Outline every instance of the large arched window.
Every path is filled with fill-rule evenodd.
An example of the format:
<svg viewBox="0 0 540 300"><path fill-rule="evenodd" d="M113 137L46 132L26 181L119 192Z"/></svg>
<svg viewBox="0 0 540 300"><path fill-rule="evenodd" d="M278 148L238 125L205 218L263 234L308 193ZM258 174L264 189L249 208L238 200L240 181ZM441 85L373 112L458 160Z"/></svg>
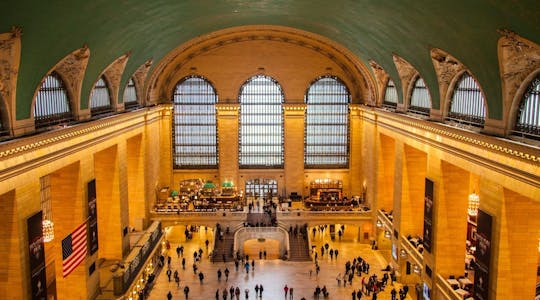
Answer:
<svg viewBox="0 0 540 300"><path fill-rule="evenodd" d="M394 83L391 79L389 79L386 86L385 91L384 99L383 102L383 106L394 108L397 106L398 100L398 96L396 87Z"/></svg>
<svg viewBox="0 0 540 300"><path fill-rule="evenodd" d="M239 164L240 168L282 168L284 163L283 136L283 108L284 96L281 87L277 81L270 77L262 75L257 75L245 82L241 88L239 97L240 107L239 120L240 126L239 131Z"/></svg>
<svg viewBox="0 0 540 300"><path fill-rule="evenodd" d="M58 74L54 72L45 77L35 98L34 115L35 127L37 129L68 122L73 119L68 95L64 83Z"/></svg>
<svg viewBox="0 0 540 300"><path fill-rule="evenodd" d="M538 75L530 84L521 101L514 130L529 137L536 139L540 139L540 75Z"/></svg>
<svg viewBox="0 0 540 300"><path fill-rule="evenodd" d="M485 102L484 97L477 82L469 73L465 72L458 81L454 89L450 105L450 110L447 119L453 121L479 127L483 127L485 119Z"/></svg>
<svg viewBox="0 0 540 300"><path fill-rule="evenodd" d="M305 142L304 163L306 168L344 168L348 167L349 155L349 111L350 95L348 89L339 79L329 76L325 76L318 79L311 84L305 97L305 101L307 105L307 112L305 118Z"/></svg>
<svg viewBox="0 0 540 300"><path fill-rule="evenodd" d="M218 98L214 88L206 79L196 76L185 77L176 87L173 96L173 163L175 168L216 168L218 163L217 128L216 109L216 105Z"/></svg>
<svg viewBox="0 0 540 300"><path fill-rule="evenodd" d="M90 103L91 111L92 116L95 116L103 114L107 114L113 112L113 107L111 101L109 89L105 77L101 76L94 86L91 95L91 99Z"/></svg>
<svg viewBox="0 0 540 300"><path fill-rule="evenodd" d="M127 109L132 109L138 107L138 99L136 89L135 81L131 77L124 91L123 99L124 103L124 108Z"/></svg>
<svg viewBox="0 0 540 300"><path fill-rule="evenodd" d="M431 106L431 100L429 92L423 79L419 75L414 82L414 86L411 94L410 105L408 108L408 111L425 115L429 115L430 110Z"/></svg>

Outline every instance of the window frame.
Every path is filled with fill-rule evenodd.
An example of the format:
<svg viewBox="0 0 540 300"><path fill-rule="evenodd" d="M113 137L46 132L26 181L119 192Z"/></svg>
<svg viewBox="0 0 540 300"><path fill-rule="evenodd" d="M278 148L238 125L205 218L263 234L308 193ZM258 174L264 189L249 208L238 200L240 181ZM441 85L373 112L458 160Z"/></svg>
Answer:
<svg viewBox="0 0 540 300"><path fill-rule="evenodd" d="M306 109L304 117L304 169L345 169L349 168L350 160L350 105L352 101L350 90L344 82L339 77L331 75L325 75L315 78L309 85L304 96L304 101L306 105ZM345 143L324 143L325 141L309 144L308 140L314 138L308 134L308 130L315 128L310 126L310 108L319 105L322 107L331 106L340 106L344 104L337 101L322 103L309 103L309 98L318 95L316 94L310 95L310 90L319 82L325 79L331 79L335 81L335 84L339 84L346 92L346 113L342 114L345 116L345 122L337 123L320 124L317 126L328 134L318 135L321 137L332 137L341 136L331 132L333 128L339 125L345 125L345 136ZM313 153L308 153L308 147L322 147L339 148L344 146L346 153L314 151ZM331 163L327 161L309 162L311 156L313 160L317 157L336 157L336 155L345 159L345 163ZM335 121L342 118L338 110L330 121ZM331 94L331 96L341 97L341 94ZM328 112L323 115L327 116ZM315 112L312 116L316 116ZM312 120L316 122L318 120Z"/></svg>
<svg viewBox="0 0 540 300"><path fill-rule="evenodd" d="M468 71L464 71L456 76L456 79L453 85L452 89L449 94L449 100L447 114L445 120L454 123L461 125L471 126L479 128L483 128L486 119L488 114L486 102L484 94L482 89L480 85L474 76ZM460 91L469 92L467 93L473 92L477 93L480 97L482 105L480 109L484 111L484 116L481 118L471 114L467 114L452 112L452 108L454 103L454 95ZM460 89L460 85L464 80L465 75L472 80L476 87L474 89L469 87L465 87Z"/></svg>
<svg viewBox="0 0 540 300"><path fill-rule="evenodd" d="M386 82L384 90L384 94L382 98L382 106L388 108L392 109L396 109L399 101L399 96L396 84L395 83L391 78L388 78L387 82ZM387 95L389 86L390 88L390 83L394 84L392 85L395 91L396 101L396 102L387 101Z"/></svg>
<svg viewBox="0 0 540 300"><path fill-rule="evenodd" d="M140 98L138 94L137 86L137 82L132 75L129 80L124 89L123 95L124 109L127 110L131 110L140 107ZM132 88L135 95L135 101L126 101L126 93L131 86ZM133 83L133 85L130 85L130 83Z"/></svg>
<svg viewBox="0 0 540 300"><path fill-rule="evenodd" d="M512 134L536 140L540 140L540 72L530 80L525 89L520 99L519 104L517 108L515 121L513 127ZM539 125L533 124L524 124L520 123L522 117L525 112L529 120L535 116L536 116L536 121ZM535 101L532 105L528 105L531 97L535 98L531 101ZM524 111L526 105L532 109L532 111Z"/></svg>
<svg viewBox="0 0 540 300"><path fill-rule="evenodd" d="M53 71L44 77L41 82L35 97L34 98L33 114L34 118L34 125L36 130L48 128L52 126L70 123L74 120L71 99L69 91L62 77L57 72ZM51 108L52 107L59 108L57 107L62 106L67 109L67 111L52 111ZM56 86L43 87L47 82L51 83L50 78L55 81ZM41 115L45 110L51 111L51 113ZM61 96L59 98L56 92L61 92ZM62 101L65 103L58 103L58 101ZM40 103L43 101L48 101L45 103Z"/></svg>
<svg viewBox="0 0 540 300"><path fill-rule="evenodd" d="M91 116L94 117L100 117L109 115L114 113L114 111L113 100L109 82L108 81L106 77L107 76L101 75L98 79L94 84L91 91L90 98L90 106ZM96 88L96 86L99 82L101 79L104 83L104 87L98 87L101 89L105 89L107 92L108 97L109 101L109 105L108 106L104 106L92 107L93 101L94 92Z"/></svg>
<svg viewBox="0 0 540 300"><path fill-rule="evenodd" d="M411 82L411 87L409 100L409 104L407 108L407 112L427 116L429 117L432 103L431 94L424 79L418 74ZM420 106L416 105L413 105L413 99L415 95L415 92L419 90L425 90L428 96L429 103L429 107ZM420 80L423 84L423 86L417 86L417 84ZM426 99L418 99L421 101ZM422 98L422 95L417 96Z"/></svg>
<svg viewBox="0 0 540 300"><path fill-rule="evenodd" d="M172 161L173 169L217 169L219 166L219 141L218 122L217 105L219 100L217 91L212 82L203 76L197 75L190 75L179 80L172 90L172 110L171 127ZM176 112L174 108L176 105L175 97L177 94L178 87L192 79L198 79L203 81L213 92L213 103L185 103L181 105L213 105L214 117L214 130L215 134L214 141L214 145L202 144L178 144L174 141L177 136L175 117L182 114ZM192 146L207 147L214 146L214 152L205 152L216 155L205 155L201 152L196 153L199 155L185 155L184 158L197 157L202 160L201 158L208 158L212 157L215 159L215 163L198 164L177 164L176 157L182 158L181 153L177 153L176 147L188 147ZM184 125L193 127L197 125L192 123L180 124L180 126ZM183 114L183 116L193 116L197 114ZM184 135L187 137L193 137L198 135ZM196 94L200 96L201 95L205 96L208 94ZM203 112L197 111L199 115Z"/></svg>

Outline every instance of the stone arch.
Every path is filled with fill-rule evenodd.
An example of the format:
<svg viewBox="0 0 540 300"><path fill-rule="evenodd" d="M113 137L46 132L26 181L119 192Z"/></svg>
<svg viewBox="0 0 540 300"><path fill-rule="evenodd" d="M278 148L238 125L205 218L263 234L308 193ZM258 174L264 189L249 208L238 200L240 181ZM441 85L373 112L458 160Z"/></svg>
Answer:
<svg viewBox="0 0 540 300"><path fill-rule="evenodd" d="M464 73L468 73L476 81L481 92L484 98L485 116L485 120L487 121L489 114L489 108L487 104L487 100L483 89L477 78L467 69L463 69L458 72L455 75L451 80L448 87L448 91L446 94L445 104L443 112L443 118L447 117L450 111L451 107L451 99L453 95L453 91L454 91L459 80Z"/></svg>
<svg viewBox="0 0 540 300"><path fill-rule="evenodd" d="M367 104L374 105L378 107L381 107L384 100L384 96L387 83L390 78L389 74L385 71L383 67L373 60L370 60L369 63L372 69L375 76L376 82L377 91L376 98L371 102Z"/></svg>
<svg viewBox="0 0 540 300"><path fill-rule="evenodd" d="M503 118L504 134L507 135L514 129L522 98L528 86L534 77L540 73L540 45L528 40L509 30L499 30L500 36L498 43L498 50L500 71L502 83L502 92Z"/></svg>
<svg viewBox="0 0 540 300"><path fill-rule="evenodd" d="M320 65L307 77L313 78L316 73L321 73L329 67L343 79L351 90L351 95L354 103L368 103L376 98L375 80L369 70L352 52L333 41L319 35L288 27L268 25L254 25L229 28L213 32L191 40L181 45L172 51L163 59L155 67L149 79L147 94L150 101L156 103L166 98L164 92L170 90L169 86L179 78L185 76L195 64L201 64L199 59L203 53L206 60L213 51L229 51L230 47L238 49L242 46L249 45L259 49L263 49L260 45L265 44L279 45L289 49L293 48L317 56ZM240 72L237 67L235 72L242 73L241 77L245 78L264 69L264 73L277 79L284 88L284 92L292 103L301 103L301 97L299 92L289 93L286 84L294 87L301 86L301 78L282 80L277 72L258 63L269 61L260 58L261 55L253 55L247 58L241 57L246 61L251 63L251 67L243 66ZM196 66L199 73L211 78L202 67ZM229 77L226 85L231 85L239 81ZM234 98L230 92L222 95L222 99ZM272 47L277 50L282 47ZM287 73L287 69L280 72ZM233 87L236 92L237 86Z"/></svg>
<svg viewBox="0 0 540 300"><path fill-rule="evenodd" d="M236 231L234 235L234 252L235 254L238 250L240 254L243 254L243 248L241 247L245 241L253 239L263 238L275 240L278 240L280 245L279 256L286 258L286 254L290 251L289 241L289 237L288 232L284 229L280 227L244 227Z"/></svg>
<svg viewBox="0 0 540 300"><path fill-rule="evenodd" d="M18 125L14 123L25 123L24 121L20 122L15 121L16 107L16 90L18 71L20 62L21 46L21 38L22 30L18 27L13 27L10 32L0 34L0 116L3 127L10 135L17 131L17 127L21 126L21 130L26 130L26 126L23 124ZM31 121L27 124L30 125Z"/></svg>
<svg viewBox="0 0 540 300"><path fill-rule="evenodd" d="M399 75L401 82L403 98L403 103L398 102L397 107L399 111L406 111L409 105L410 100L411 83L415 77L419 74L417 70L407 61L399 56L395 54L393 56L393 60Z"/></svg>
<svg viewBox="0 0 540 300"><path fill-rule="evenodd" d="M138 97L138 101L139 105L144 106L146 102L146 98L144 96L144 86L147 75L149 70L153 62L151 58L144 63L140 66L136 70L131 77L127 79L122 90L122 94L126 87L130 78L134 79L136 92ZM122 97L122 103L123 101L123 95Z"/></svg>
<svg viewBox="0 0 540 300"><path fill-rule="evenodd" d="M458 60L443 50L436 48L430 49L432 61L434 66L439 86L440 101L441 103L440 108L442 111L437 111L431 110L431 118L435 120L442 121L447 115L449 110L447 109L448 105L448 93L452 91L450 88L451 84L455 78L459 78L457 74L462 74L466 67Z"/></svg>

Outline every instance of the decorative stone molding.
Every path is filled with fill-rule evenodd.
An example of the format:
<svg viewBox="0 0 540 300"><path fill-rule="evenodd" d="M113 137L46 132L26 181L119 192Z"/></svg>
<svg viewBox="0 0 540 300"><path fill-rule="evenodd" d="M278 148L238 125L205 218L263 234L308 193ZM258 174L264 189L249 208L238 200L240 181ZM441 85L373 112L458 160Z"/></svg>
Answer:
<svg viewBox="0 0 540 300"><path fill-rule="evenodd" d="M223 103L222 104L218 103L216 106L218 117L222 117L229 116L237 117L239 112L240 106L239 104L235 104Z"/></svg>
<svg viewBox="0 0 540 300"><path fill-rule="evenodd" d="M118 100L120 81L125 68L125 66L131 53L128 52L117 59L107 67L103 73L107 80L111 94L111 102L113 106L118 104Z"/></svg>
<svg viewBox="0 0 540 300"><path fill-rule="evenodd" d="M135 82L136 87L136 91L139 98L139 104L143 105L145 103L145 99L143 99L144 92L144 88L145 80L148 74L148 72L153 63L152 59L149 59L136 70L133 75L133 78Z"/></svg>
<svg viewBox="0 0 540 300"><path fill-rule="evenodd" d="M378 106L382 106L384 93L389 76L387 72L378 64L374 61L369 59L369 63L375 75L376 81L377 91L378 97L368 104Z"/></svg>
<svg viewBox="0 0 540 300"><path fill-rule="evenodd" d="M345 75L345 81L351 85L351 95L352 99L369 103L374 102L376 98L376 83L367 66L362 63L352 52L344 47L325 37L301 30L288 27L271 25L249 25L247 26L235 27L213 32L186 42L170 52L157 64L150 76L148 92L149 101L156 101L169 98L165 93L171 89L178 76L174 76L178 71L187 66L193 58L220 47L234 43L258 40L268 40L297 45L317 52L331 60L340 67Z"/></svg>
<svg viewBox="0 0 540 300"><path fill-rule="evenodd" d="M434 66L437 76L439 86L440 98L440 109L444 111L446 110L448 98L449 88L452 81L456 76L459 72L460 73L467 68L464 65L454 57L442 50L434 47L431 51L432 62Z"/></svg>
<svg viewBox="0 0 540 300"><path fill-rule="evenodd" d="M81 94L82 84L84 77L90 54L90 50L86 44L82 47L74 51L61 60L53 69L54 71L58 73L64 82L69 95L74 115L78 115L79 106Z"/></svg>
<svg viewBox="0 0 540 300"><path fill-rule="evenodd" d="M412 80L418 75L418 71L408 62L404 59L394 54L393 56L393 60L401 80L403 96L403 104L398 103L398 107L402 106L402 109L405 110L407 109L409 101L409 88Z"/></svg>
<svg viewBox="0 0 540 300"><path fill-rule="evenodd" d="M512 130L515 124L522 96L531 81L535 75L534 73L540 69L540 45L526 39L509 30L504 29L498 31L501 36L498 42L498 51L500 68L502 83L503 109L504 113L503 120L508 120L507 130Z"/></svg>
<svg viewBox="0 0 540 300"><path fill-rule="evenodd" d="M0 106L6 110L1 116L4 126L9 129L14 124L9 124L10 119L15 119L14 115L15 103L15 95L21 50L21 41L22 29L19 27L12 27L11 32L0 34L0 101L5 101L3 105Z"/></svg>
<svg viewBox="0 0 540 300"><path fill-rule="evenodd" d="M289 116L299 116L303 117L305 115L305 111L308 105L304 104L299 104L295 103L293 104L285 103L284 105L283 103L284 114L286 117Z"/></svg>

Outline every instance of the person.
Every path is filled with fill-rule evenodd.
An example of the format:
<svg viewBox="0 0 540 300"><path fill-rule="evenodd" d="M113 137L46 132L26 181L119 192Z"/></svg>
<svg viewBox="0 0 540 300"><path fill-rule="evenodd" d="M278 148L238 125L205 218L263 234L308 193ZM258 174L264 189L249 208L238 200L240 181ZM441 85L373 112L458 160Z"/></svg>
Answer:
<svg viewBox="0 0 540 300"><path fill-rule="evenodd" d="M168 278L168 281L171 282L171 276L172 272L171 269L167 269L166 274Z"/></svg>
<svg viewBox="0 0 540 300"><path fill-rule="evenodd" d="M222 294L223 300L227 300L227 294L228 296L227 290L228 289L224 288ZM231 295L231 300L233 296L232 297L232 292Z"/></svg>
<svg viewBox="0 0 540 300"><path fill-rule="evenodd" d="M361 300L362 296L362 291L359 289L357 293L357 299L360 300Z"/></svg>
<svg viewBox="0 0 540 300"><path fill-rule="evenodd" d="M239 300L240 294L240 290L238 286L235 288L235 293L234 291L237 300Z"/></svg>
<svg viewBox="0 0 540 300"><path fill-rule="evenodd" d="M248 299L249 297L249 290L247 287L245 290L245 299Z"/></svg>
<svg viewBox="0 0 540 300"><path fill-rule="evenodd" d="M257 296L259 293L259 288L258 284L256 284L254 290L255 288L255 293L256 291L255 295Z"/></svg>
<svg viewBox="0 0 540 300"><path fill-rule="evenodd" d="M209 241L207 238L205 242L206 248L210 247L209 246Z"/></svg>
<svg viewBox="0 0 540 300"><path fill-rule="evenodd" d="M285 298L287 298L288 293L289 289L287 285L285 285L284 288Z"/></svg>
<svg viewBox="0 0 540 300"><path fill-rule="evenodd" d="M178 245L176 249L177 256L179 259L180 255L180 245Z"/></svg>
<svg viewBox="0 0 540 300"><path fill-rule="evenodd" d="M167 299L170 300L171 300L173 296L170 290L167 295Z"/></svg>
<svg viewBox="0 0 540 300"><path fill-rule="evenodd" d="M396 298L397 292L395 288L394 287L391 291L391 300L396 300Z"/></svg>
<svg viewBox="0 0 540 300"><path fill-rule="evenodd" d="M216 291L215 296L215 300L219 300L219 287Z"/></svg>
<svg viewBox="0 0 540 300"><path fill-rule="evenodd" d="M222 273L221 269L218 269L217 272L218 281L222 280L221 279Z"/></svg>
<svg viewBox="0 0 540 300"><path fill-rule="evenodd" d="M171 261L171 257L169 256L167 256L167 260L168 268L170 268Z"/></svg>
<svg viewBox="0 0 540 300"><path fill-rule="evenodd" d="M175 281L177 285L177 288L181 287L180 286L180 280L179 276L175 276Z"/></svg>
<svg viewBox="0 0 540 300"><path fill-rule="evenodd" d="M252 268L252 272L254 272L255 268L255 262L253 259L251 264Z"/></svg>
<svg viewBox="0 0 540 300"><path fill-rule="evenodd" d="M204 275L202 272L199 272L198 276L201 284L203 283Z"/></svg>
<svg viewBox="0 0 540 300"><path fill-rule="evenodd" d="M339 252L337 249L335 250L334 251L334 255L336 260L337 260Z"/></svg>
<svg viewBox="0 0 540 300"><path fill-rule="evenodd" d="M259 290L260 294L259 294L262 299L263 289L264 291L264 289L262 284L259 284Z"/></svg>
<svg viewBox="0 0 540 300"><path fill-rule="evenodd" d="M290 299L292 300L293 298L294 289L291 287L289 290Z"/></svg>
<svg viewBox="0 0 540 300"><path fill-rule="evenodd" d="M338 273L336 277L337 283L339 287L341 283L341 273Z"/></svg>
<svg viewBox="0 0 540 300"><path fill-rule="evenodd" d="M186 262L185 258L182 258L182 269L185 270L185 266Z"/></svg>
<svg viewBox="0 0 540 300"><path fill-rule="evenodd" d="M224 271L225 277L226 277L226 281L228 281L229 274L230 272L228 268L227 267Z"/></svg>
<svg viewBox="0 0 540 300"><path fill-rule="evenodd" d="M352 300L356 300L356 292L354 289L352 292Z"/></svg>
<svg viewBox="0 0 540 300"><path fill-rule="evenodd" d="M189 289L190 288L186 285L184 288L184 291L185 299L188 299Z"/></svg>

